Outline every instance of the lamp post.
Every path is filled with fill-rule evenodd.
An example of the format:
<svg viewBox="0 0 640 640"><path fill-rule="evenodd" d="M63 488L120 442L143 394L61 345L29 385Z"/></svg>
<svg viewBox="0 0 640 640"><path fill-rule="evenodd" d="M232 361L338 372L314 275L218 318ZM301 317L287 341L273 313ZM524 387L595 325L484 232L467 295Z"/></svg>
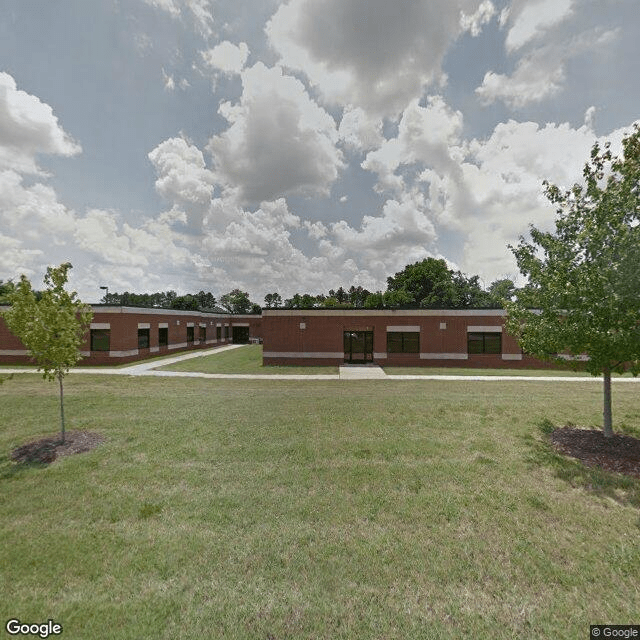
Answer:
<svg viewBox="0 0 640 640"><path fill-rule="evenodd" d="M108 295L108 286L100 286L99 288L106 291L104 298L105 299L105 303L107 303Z"/></svg>

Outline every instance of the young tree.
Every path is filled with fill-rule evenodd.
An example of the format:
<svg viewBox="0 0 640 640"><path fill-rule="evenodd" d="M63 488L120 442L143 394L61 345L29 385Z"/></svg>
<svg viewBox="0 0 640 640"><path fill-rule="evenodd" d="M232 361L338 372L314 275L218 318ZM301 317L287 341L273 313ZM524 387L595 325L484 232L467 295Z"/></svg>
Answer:
<svg viewBox="0 0 640 640"><path fill-rule="evenodd" d="M24 274L10 296L11 308L3 314L8 329L20 339L36 362L38 369L43 371L43 378L52 381L59 380L60 404L61 438L65 442L63 378L82 356L79 350L91 321L92 313L88 306L80 302L75 292L68 292L64 289L68 276L68 272L73 266L69 263L65 263L56 268L49 267L44 279L46 287L38 301L29 281Z"/></svg>
<svg viewBox="0 0 640 640"><path fill-rule="evenodd" d="M567 192L545 181L546 195L558 207L555 233L543 232L531 226L531 243L521 237L517 248L511 247L521 272L528 278L528 284L516 293L516 300L506 304L508 314L507 329L517 335L524 350L541 358L559 358L563 352L572 356L586 355L585 369L593 375L602 375L604 384L603 430L605 436L612 437L611 373L629 370L636 376L640 371L640 287L637 279L640 267L640 129L636 124L634 132L623 140L623 155L613 158L608 144L602 149L596 144L584 169L585 185L575 185Z"/></svg>

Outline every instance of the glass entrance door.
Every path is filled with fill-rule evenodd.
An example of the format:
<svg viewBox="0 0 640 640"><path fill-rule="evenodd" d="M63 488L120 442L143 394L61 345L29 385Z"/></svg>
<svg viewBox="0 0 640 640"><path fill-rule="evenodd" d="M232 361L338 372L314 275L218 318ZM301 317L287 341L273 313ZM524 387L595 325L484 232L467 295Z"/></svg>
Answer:
<svg viewBox="0 0 640 640"><path fill-rule="evenodd" d="M344 361L348 363L361 364L373 361L373 331L344 331Z"/></svg>

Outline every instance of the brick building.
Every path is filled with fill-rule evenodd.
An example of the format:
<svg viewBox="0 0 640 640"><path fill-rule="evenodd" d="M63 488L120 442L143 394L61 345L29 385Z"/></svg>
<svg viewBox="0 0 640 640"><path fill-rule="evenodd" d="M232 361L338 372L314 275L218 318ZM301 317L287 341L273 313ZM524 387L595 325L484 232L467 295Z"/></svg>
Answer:
<svg viewBox="0 0 640 640"><path fill-rule="evenodd" d="M244 343L259 339L261 335L261 317L257 315L229 315L190 311L96 305L92 305L93 317L86 341L81 349L84 357L80 364L118 364L183 350L203 348L230 343ZM0 363L7 364L30 363L26 349L19 339L9 332L0 316ZM8 308L0 306L0 312Z"/></svg>
<svg viewBox="0 0 640 640"><path fill-rule="evenodd" d="M261 315L231 315L192 311L93 305L94 314L84 347L82 365L124 363L181 351L234 343L263 342L263 364L268 365L335 365L347 363L374 363L392 366L511 368L540 368L553 366L523 353L516 340L504 330L506 312L502 310L343 310L319 309L311 310L265 309ZM10 333L0 316L0 364L30 363L24 345Z"/></svg>
<svg viewBox="0 0 640 640"><path fill-rule="evenodd" d="M552 366L523 353L514 337L504 331L505 310L262 310L263 361L264 365L312 365L374 362L381 365L398 366L439 366L509 368L538 368Z"/></svg>

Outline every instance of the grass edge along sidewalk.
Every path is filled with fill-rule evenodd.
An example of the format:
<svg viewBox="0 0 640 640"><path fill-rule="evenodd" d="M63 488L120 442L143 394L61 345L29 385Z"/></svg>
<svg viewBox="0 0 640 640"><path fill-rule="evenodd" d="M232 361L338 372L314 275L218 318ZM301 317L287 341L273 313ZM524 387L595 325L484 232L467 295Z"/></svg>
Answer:
<svg viewBox="0 0 640 640"><path fill-rule="evenodd" d="M144 375L168 377L235 377L243 379L261 377L284 380L302 378L311 380L344 379L358 379L357 372L367 373L367 367L349 369L350 375L339 376L337 366L262 366L262 345L226 345L200 351L189 351L176 354L169 354L149 359L114 366L82 367L72 368L71 373L84 373L127 375ZM381 368L377 379L400 380L427 380L431 379L452 380L481 380L490 379L496 382L504 380L555 381L571 380L576 382L597 381L601 379L569 370L486 369L429 367L385 367ZM0 366L0 373L36 372L35 367L23 366ZM613 376L614 380L626 381L639 380L626 373L624 376ZM361 375L366 378L371 376Z"/></svg>

